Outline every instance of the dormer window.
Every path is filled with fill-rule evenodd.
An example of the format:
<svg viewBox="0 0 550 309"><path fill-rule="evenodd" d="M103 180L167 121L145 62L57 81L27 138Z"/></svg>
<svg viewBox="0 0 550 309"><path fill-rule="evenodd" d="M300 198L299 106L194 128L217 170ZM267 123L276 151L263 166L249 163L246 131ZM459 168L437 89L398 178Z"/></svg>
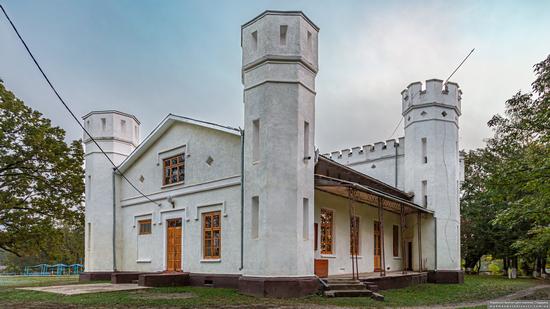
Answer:
<svg viewBox="0 0 550 309"><path fill-rule="evenodd" d="M183 183L185 179L185 154L183 153L169 158L163 159L163 185L166 185L178 183Z"/></svg>

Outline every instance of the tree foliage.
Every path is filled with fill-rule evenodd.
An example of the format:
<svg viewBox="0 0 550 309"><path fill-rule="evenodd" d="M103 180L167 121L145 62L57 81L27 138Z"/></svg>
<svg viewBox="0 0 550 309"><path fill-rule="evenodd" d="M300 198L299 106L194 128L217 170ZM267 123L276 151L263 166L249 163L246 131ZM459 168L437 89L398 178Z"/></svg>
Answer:
<svg viewBox="0 0 550 309"><path fill-rule="evenodd" d="M26 105L11 92L0 82L0 248L18 256L40 255L45 253L49 256L63 254L63 240L68 230L78 234L83 221L83 149L80 141L74 141L68 145L64 140L66 131L58 127L52 126L51 121Z"/></svg>
<svg viewBox="0 0 550 309"><path fill-rule="evenodd" d="M535 65L536 80L532 84L533 91L529 93L518 92L510 99L505 102L505 115L496 115L487 123L494 131L493 137L489 138L485 148L469 152L466 157L466 179L463 186L462 213L464 224L462 234L464 256L467 260L480 254L492 254L496 256L515 256L547 258L550 248L550 54L545 60Z"/></svg>

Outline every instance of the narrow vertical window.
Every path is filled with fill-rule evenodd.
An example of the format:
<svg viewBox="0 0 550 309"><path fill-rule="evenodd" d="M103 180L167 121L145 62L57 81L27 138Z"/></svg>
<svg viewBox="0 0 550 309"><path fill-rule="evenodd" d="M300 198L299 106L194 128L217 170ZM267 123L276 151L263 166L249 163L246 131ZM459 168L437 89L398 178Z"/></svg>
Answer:
<svg viewBox="0 0 550 309"><path fill-rule="evenodd" d="M421 140L422 148L422 163L426 164L428 162L427 151L427 140L426 138L422 138Z"/></svg>
<svg viewBox="0 0 550 309"><path fill-rule="evenodd" d="M353 255L359 255L360 249L359 244L360 246L360 220L358 216L353 216L350 221L350 254Z"/></svg>
<svg viewBox="0 0 550 309"><path fill-rule="evenodd" d="M281 25L280 28L280 45L286 45L287 32L288 26L286 25Z"/></svg>
<svg viewBox="0 0 550 309"><path fill-rule="evenodd" d="M305 121L304 122L304 159L307 159L309 156L309 123Z"/></svg>
<svg viewBox="0 0 550 309"><path fill-rule="evenodd" d="M326 209L321 209L321 254L333 254L333 211Z"/></svg>
<svg viewBox="0 0 550 309"><path fill-rule="evenodd" d="M87 185L88 189L87 192L84 192L87 194L88 200L91 200L92 196L91 190L92 188L92 176L90 175L88 175L88 179L87 183L88 187Z"/></svg>
<svg viewBox="0 0 550 309"><path fill-rule="evenodd" d="M203 259L219 259L221 256L221 211L215 211L213 212L205 213L202 215L203 223Z"/></svg>
<svg viewBox="0 0 550 309"><path fill-rule="evenodd" d="M87 233L87 244L88 244L87 248L86 248L89 253L91 250L91 239L92 227L90 221L87 225L88 230Z"/></svg>
<svg viewBox="0 0 550 309"><path fill-rule="evenodd" d="M253 198L252 196L252 203L251 216L252 220L251 225L251 236L254 240L259 238L259 198L258 196L254 196Z"/></svg>
<svg viewBox="0 0 550 309"><path fill-rule="evenodd" d="M422 196L423 200L422 202L424 207L427 207L428 205L427 185L427 181L425 180L423 181L422 182Z"/></svg>
<svg viewBox="0 0 550 309"><path fill-rule="evenodd" d="M309 30L307 33L307 46L311 49L313 44L312 41L313 41L312 38L312 34Z"/></svg>
<svg viewBox="0 0 550 309"><path fill-rule="evenodd" d="M125 120L121 120L121 133L124 134L126 133L126 122Z"/></svg>
<svg viewBox="0 0 550 309"><path fill-rule="evenodd" d="M253 137L252 135L253 141L253 149L252 154L253 158L252 158L254 163L255 162L259 161L260 157L260 121L261 120L257 119L253 121Z"/></svg>
<svg viewBox="0 0 550 309"><path fill-rule="evenodd" d="M399 226L397 225L393 225L393 255L394 257L398 257L399 255Z"/></svg>
<svg viewBox="0 0 550 309"><path fill-rule="evenodd" d="M138 128L137 126L134 126L134 135L136 136L133 136L137 139L139 139L139 135Z"/></svg>
<svg viewBox="0 0 550 309"><path fill-rule="evenodd" d="M254 50L257 50L258 40L258 36L257 31L255 31L251 33L252 39L252 44L253 44L252 46Z"/></svg>
<svg viewBox="0 0 550 309"><path fill-rule="evenodd" d="M304 240L308 240L309 238L309 200L306 198L304 198L303 201L303 238Z"/></svg>
<svg viewBox="0 0 550 309"><path fill-rule="evenodd" d="M106 118L101 118L101 127L104 132L106 129Z"/></svg>

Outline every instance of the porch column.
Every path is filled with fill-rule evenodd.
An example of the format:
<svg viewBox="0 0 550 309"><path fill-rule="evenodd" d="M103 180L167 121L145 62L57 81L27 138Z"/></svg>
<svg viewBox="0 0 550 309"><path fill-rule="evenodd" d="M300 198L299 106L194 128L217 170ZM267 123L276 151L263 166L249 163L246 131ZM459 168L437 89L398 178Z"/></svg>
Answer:
<svg viewBox="0 0 550 309"><path fill-rule="evenodd" d="M385 249L384 240L385 236L384 231L384 216L383 211L382 198L378 196L378 214L380 225L380 234L381 256L381 261L380 276L385 276L386 274L385 261Z"/></svg>
<svg viewBox="0 0 550 309"><path fill-rule="evenodd" d="M399 236L401 248L402 271L403 274L407 273L406 272L406 268L405 249L405 244L403 235L404 235L405 218L404 215L404 206L405 205L401 204L400 215L400 234Z"/></svg>
<svg viewBox="0 0 550 309"><path fill-rule="evenodd" d="M418 247L419 265L419 272L422 272L423 268L422 267L422 252L421 233L421 223L422 225L421 218L422 213L419 211L417 213L417 223L418 229L417 227L418 233Z"/></svg>

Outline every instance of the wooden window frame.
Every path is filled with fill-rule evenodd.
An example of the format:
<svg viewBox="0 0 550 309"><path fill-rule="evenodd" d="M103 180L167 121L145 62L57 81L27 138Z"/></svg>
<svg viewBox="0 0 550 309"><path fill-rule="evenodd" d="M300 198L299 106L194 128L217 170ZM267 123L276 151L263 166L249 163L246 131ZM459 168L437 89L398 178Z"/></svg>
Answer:
<svg viewBox="0 0 550 309"><path fill-rule="evenodd" d="M399 255L399 226L397 225L393 225L392 228L392 234L393 238L392 243L393 255L394 257L398 257Z"/></svg>
<svg viewBox="0 0 550 309"><path fill-rule="evenodd" d="M145 219L141 220L138 220L138 234L141 235L147 235L152 234L152 220L150 219ZM148 229L145 229L144 226L147 226L148 224Z"/></svg>
<svg viewBox="0 0 550 309"><path fill-rule="evenodd" d="M221 238L222 229L221 220L222 216L221 211L210 211L202 214L202 239L203 255L203 259L221 259L221 246L222 236ZM218 218L218 225L214 227L214 218L216 215ZM216 246L216 244L214 235L216 231L218 234L218 242ZM210 218L210 225L211 226L207 227L207 222ZM210 238L207 238L207 233L210 232ZM215 253L216 249L218 249L216 255ZM209 241L209 245L207 245L207 241Z"/></svg>
<svg viewBox="0 0 550 309"><path fill-rule="evenodd" d="M185 153L182 153L163 159L163 185L179 184L185 182ZM173 180L173 175L174 177L173 171L175 168L175 172L176 180Z"/></svg>
<svg viewBox="0 0 550 309"><path fill-rule="evenodd" d="M320 239L321 243L321 254L334 254L334 211L329 209L322 208L320 218L321 235ZM323 212L330 213L330 222L324 222L323 217ZM327 237L325 234L328 230L330 233L330 240L327 241ZM330 249L327 249L327 246L330 246Z"/></svg>
<svg viewBox="0 0 550 309"><path fill-rule="evenodd" d="M350 222L350 255L354 255L356 256L360 255L360 217L358 216L354 216L353 218ZM357 220L356 233L355 238L352 232L352 226L353 222L352 220ZM355 240L355 247L354 249L352 245L354 240ZM355 252L352 250L355 249Z"/></svg>

